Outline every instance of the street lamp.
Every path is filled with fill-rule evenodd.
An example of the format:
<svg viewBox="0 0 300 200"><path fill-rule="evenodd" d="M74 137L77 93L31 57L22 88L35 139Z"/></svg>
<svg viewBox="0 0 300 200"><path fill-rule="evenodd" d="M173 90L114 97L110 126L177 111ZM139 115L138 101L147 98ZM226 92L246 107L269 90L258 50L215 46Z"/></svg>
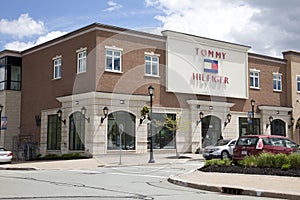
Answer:
<svg viewBox="0 0 300 200"><path fill-rule="evenodd" d="M295 120L292 116L290 119L290 123L292 124L288 125L288 129L289 128L293 127Z"/></svg>
<svg viewBox="0 0 300 200"><path fill-rule="evenodd" d="M152 126L152 105L153 101L152 97L153 99L154 88L151 84L148 88L148 93L150 97L150 114L149 112L150 118L149 116L150 120L149 128L150 136L150 156L149 163L154 163L155 161L153 157L153 141Z"/></svg>
<svg viewBox="0 0 300 200"><path fill-rule="evenodd" d="M108 111L109 111L108 107L105 106L103 109L103 113L104 117L101 117L101 125L103 123L105 119L108 115Z"/></svg>
<svg viewBox="0 0 300 200"><path fill-rule="evenodd" d="M62 119L62 110L58 110L57 112L58 120L62 122L64 123L62 124L66 124L66 119Z"/></svg>
<svg viewBox="0 0 300 200"><path fill-rule="evenodd" d="M224 127L228 126L226 125L231 122L231 115L229 112L226 117L226 122L225 120Z"/></svg>
<svg viewBox="0 0 300 200"><path fill-rule="evenodd" d="M266 126L267 129L271 124L273 120L273 117L271 116L269 116L268 120L269 118L269 122Z"/></svg>
<svg viewBox="0 0 300 200"><path fill-rule="evenodd" d="M198 126L200 122L201 124L204 114L205 113L201 112L199 114L199 121L198 119L196 123Z"/></svg>
<svg viewBox="0 0 300 200"><path fill-rule="evenodd" d="M0 132L2 129L2 115L3 107L4 107L1 103L0 106ZM0 137L1 137L1 136L0 135Z"/></svg>
<svg viewBox="0 0 300 200"><path fill-rule="evenodd" d="M84 107L81 108L81 113L84 119L87 120L88 123L90 123L90 118L88 117L87 119L86 114L86 108Z"/></svg>
<svg viewBox="0 0 300 200"><path fill-rule="evenodd" d="M252 112L251 110L251 115L252 129L251 134L254 134L254 112L255 100L253 99L251 99L250 103L251 101Z"/></svg>

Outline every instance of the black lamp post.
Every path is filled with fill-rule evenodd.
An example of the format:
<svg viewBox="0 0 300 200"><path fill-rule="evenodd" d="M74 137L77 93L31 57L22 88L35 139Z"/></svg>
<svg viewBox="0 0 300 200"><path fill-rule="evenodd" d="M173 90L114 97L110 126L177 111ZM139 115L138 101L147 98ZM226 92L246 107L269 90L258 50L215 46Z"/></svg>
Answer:
<svg viewBox="0 0 300 200"><path fill-rule="evenodd" d="M4 107L1 103L0 106L0 132L2 129L2 115L3 107ZM0 136L1 137L1 134ZM2 138L0 138L0 139L1 139Z"/></svg>
<svg viewBox="0 0 300 200"><path fill-rule="evenodd" d="M153 155L153 141L152 126L152 107L153 101L152 97L153 99L154 88L151 84L148 88L148 93L150 97L150 114L149 112L150 118L149 116L150 120L149 128L150 136L150 156L149 163L154 163L155 161Z"/></svg>
<svg viewBox="0 0 300 200"><path fill-rule="evenodd" d="M253 99L251 99L250 103L251 101L251 109L252 107L251 116L251 120L252 124L250 125L252 125L252 129L251 134L254 134L254 112L255 100Z"/></svg>

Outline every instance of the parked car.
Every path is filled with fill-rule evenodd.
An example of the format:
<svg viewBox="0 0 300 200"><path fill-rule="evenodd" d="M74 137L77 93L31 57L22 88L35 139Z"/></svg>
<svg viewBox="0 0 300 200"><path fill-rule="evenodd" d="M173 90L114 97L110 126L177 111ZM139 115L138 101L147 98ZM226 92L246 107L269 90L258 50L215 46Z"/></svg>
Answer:
<svg viewBox="0 0 300 200"><path fill-rule="evenodd" d="M13 154L11 153L13 152L9 151L2 147L0 147L0 163L11 163Z"/></svg>
<svg viewBox="0 0 300 200"><path fill-rule="evenodd" d="M237 163L236 162L243 159L245 156L250 155L257 155L264 152L277 154L278 153L283 153L288 154L299 151L299 145L291 140L283 136L271 135L246 135L239 137L239 138L236 143L235 147L233 151L233 162Z"/></svg>
<svg viewBox="0 0 300 200"><path fill-rule="evenodd" d="M220 139L216 144L205 147L204 150L203 157L206 159L219 158L224 159L228 158L232 158L233 150L234 147L237 140L238 139Z"/></svg>

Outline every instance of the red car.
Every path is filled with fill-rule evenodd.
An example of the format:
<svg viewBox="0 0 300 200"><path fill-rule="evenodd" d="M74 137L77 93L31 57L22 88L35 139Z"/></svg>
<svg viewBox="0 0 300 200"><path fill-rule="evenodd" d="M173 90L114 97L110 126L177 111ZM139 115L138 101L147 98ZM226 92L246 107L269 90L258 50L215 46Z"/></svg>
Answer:
<svg viewBox="0 0 300 200"><path fill-rule="evenodd" d="M257 155L264 152L267 153L275 153L273 154L282 153L289 154L294 152L299 151L299 145L286 137L274 135L246 135L239 137L239 138L233 151L233 162L236 162L243 159L245 156L250 155Z"/></svg>

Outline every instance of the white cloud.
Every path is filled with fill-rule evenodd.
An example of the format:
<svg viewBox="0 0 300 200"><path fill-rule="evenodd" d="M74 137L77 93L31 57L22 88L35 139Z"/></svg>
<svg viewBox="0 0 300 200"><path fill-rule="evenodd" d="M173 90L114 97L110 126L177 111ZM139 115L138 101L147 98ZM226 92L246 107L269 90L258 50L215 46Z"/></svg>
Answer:
<svg viewBox="0 0 300 200"><path fill-rule="evenodd" d="M162 28L166 30L172 30L196 35L204 37L252 46L252 51L263 54L281 57L281 52L292 48L300 50L300 29L298 25L300 22L299 12L300 8L300 2L295 0L289 1L289 4L284 4L279 0L274 0L271 2L256 0L213 0L186 0L183 4L182 0L145 0L146 5L155 7L163 13L154 17L163 24Z"/></svg>
<svg viewBox="0 0 300 200"><path fill-rule="evenodd" d="M112 11L117 10L123 7L121 4L116 3L112 1L108 1L107 3L109 7L104 10L105 11L111 12Z"/></svg>
<svg viewBox="0 0 300 200"><path fill-rule="evenodd" d="M66 34L66 32L54 31L42 36L41 36L35 41L24 42L16 41L8 43L5 45L4 46L5 49L20 51L22 51L24 50L32 47L43 43L61 36L65 34Z"/></svg>
<svg viewBox="0 0 300 200"><path fill-rule="evenodd" d="M35 45L37 45L48 41L56 38L66 34L68 32L54 31L47 34L48 35L41 36L38 38Z"/></svg>
<svg viewBox="0 0 300 200"><path fill-rule="evenodd" d="M146 5L147 7L151 6L155 6L159 5L159 1L157 0L145 0Z"/></svg>
<svg viewBox="0 0 300 200"><path fill-rule="evenodd" d="M0 33L8 34L18 38L29 37L35 35L39 35L45 33L46 30L42 21L36 21L32 19L29 15L30 14L23 14L16 20L14 20L10 21L6 19L1 19L0 22Z"/></svg>
<svg viewBox="0 0 300 200"><path fill-rule="evenodd" d="M34 46L35 43L33 42L27 42L13 41L15 42L11 42L4 45L4 48L10 50L21 51L29 48Z"/></svg>
<svg viewBox="0 0 300 200"><path fill-rule="evenodd" d="M259 12L254 9L244 6L240 6L229 3L224 3L224 1L217 0L213 1L209 0L201 0L203 1L193 0L185 1L184 5L178 0L168 1L164 0L160 0L160 4L158 8L163 10L164 15L159 15L155 18L163 23L163 28L178 31L194 34L201 36L206 37L217 39L231 39L230 34L232 30L241 31L252 22L250 20L254 13Z"/></svg>

